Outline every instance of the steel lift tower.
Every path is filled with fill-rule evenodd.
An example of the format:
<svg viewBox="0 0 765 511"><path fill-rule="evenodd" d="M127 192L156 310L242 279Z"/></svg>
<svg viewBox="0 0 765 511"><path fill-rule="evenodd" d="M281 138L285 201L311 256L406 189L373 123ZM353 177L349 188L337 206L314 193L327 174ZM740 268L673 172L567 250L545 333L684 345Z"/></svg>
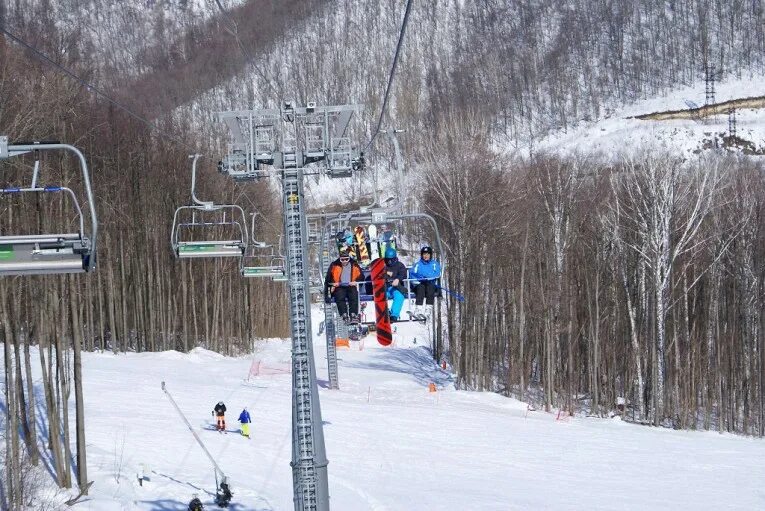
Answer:
<svg viewBox="0 0 765 511"><path fill-rule="evenodd" d="M316 379L311 326L308 249L308 234L304 196L304 176L322 173L334 178L350 177L364 166L363 156L352 146L348 128L351 116L361 108L355 105L331 106L316 106L313 102L299 108L289 101L285 101L281 108L223 112L218 114L220 119L228 125L232 136L228 154L218 165L218 170L239 181L249 181L276 174L281 180L284 229L285 269L289 289L292 348L292 462L295 511L329 511L327 465L320 405Z"/></svg>

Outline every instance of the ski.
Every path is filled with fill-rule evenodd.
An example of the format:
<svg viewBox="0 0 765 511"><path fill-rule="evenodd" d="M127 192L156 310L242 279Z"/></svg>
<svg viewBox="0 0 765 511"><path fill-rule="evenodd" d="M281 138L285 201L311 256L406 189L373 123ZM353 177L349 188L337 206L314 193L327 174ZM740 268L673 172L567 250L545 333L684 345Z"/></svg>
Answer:
<svg viewBox="0 0 765 511"><path fill-rule="evenodd" d="M376 259L382 256L379 245L377 235L377 228L374 224L370 224L367 229L368 239L369 237L370 256L370 260Z"/></svg>
<svg viewBox="0 0 765 511"><path fill-rule="evenodd" d="M388 248L396 248L396 240L393 232L390 228L386 228L383 233L381 251L383 255Z"/></svg>
<svg viewBox="0 0 765 511"><path fill-rule="evenodd" d="M365 230L362 226L357 226L354 231L355 244L357 248L358 262L361 267L365 268L369 265L370 261L369 253L367 245L367 238Z"/></svg>
<svg viewBox="0 0 765 511"><path fill-rule="evenodd" d="M348 339L346 340L354 341L358 341L363 334L362 333L363 328L360 322L360 317L355 320L349 319L344 323L347 329Z"/></svg>
<svg viewBox="0 0 765 511"><path fill-rule="evenodd" d="M201 429L203 429L209 431L215 431L219 433L220 434L226 434L230 431L234 431L236 430L231 430L225 429L227 430L222 430L213 425L209 426L206 426Z"/></svg>
<svg viewBox="0 0 765 511"><path fill-rule="evenodd" d="M378 343L384 346L389 346L393 341L391 325L389 316L385 276L385 259L379 258L371 263L371 273L373 285L373 292L376 315L376 332Z"/></svg>
<svg viewBox="0 0 765 511"><path fill-rule="evenodd" d="M407 315L408 314L411 321L419 322L422 323L426 323L427 319L423 314L415 314L411 311L407 311Z"/></svg>

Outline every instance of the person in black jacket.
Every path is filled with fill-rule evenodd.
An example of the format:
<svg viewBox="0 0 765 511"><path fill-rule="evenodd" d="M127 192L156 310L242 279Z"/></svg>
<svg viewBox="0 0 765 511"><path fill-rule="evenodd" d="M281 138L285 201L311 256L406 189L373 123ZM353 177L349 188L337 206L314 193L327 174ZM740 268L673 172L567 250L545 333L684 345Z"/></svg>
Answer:
<svg viewBox="0 0 765 511"><path fill-rule="evenodd" d="M217 419L217 430L221 431L225 431L225 417L226 407L224 403L221 401L216 404L212 413Z"/></svg>
<svg viewBox="0 0 765 511"><path fill-rule="evenodd" d="M193 498L189 503L188 507L188 511L203 511L204 507L201 501L196 494Z"/></svg>

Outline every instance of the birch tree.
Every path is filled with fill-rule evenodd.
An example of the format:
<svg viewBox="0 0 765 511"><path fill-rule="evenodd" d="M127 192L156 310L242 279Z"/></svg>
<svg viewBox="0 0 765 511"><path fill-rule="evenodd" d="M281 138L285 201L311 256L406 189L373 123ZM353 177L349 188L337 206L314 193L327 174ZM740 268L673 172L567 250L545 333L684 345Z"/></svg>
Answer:
<svg viewBox="0 0 765 511"><path fill-rule="evenodd" d="M678 257L692 249L703 240L697 239L699 231L711 208L720 179L719 164L713 161L701 160L685 163L677 158L661 155L647 155L639 161L633 158L625 160L615 181L616 200L622 201L621 207L624 212L625 228L634 231L636 242L628 246L643 258L651 271L651 281L653 285L654 329L656 356L654 363L655 395L652 396L653 416L656 424L665 419L666 349L666 321L670 300L670 288L673 266Z"/></svg>

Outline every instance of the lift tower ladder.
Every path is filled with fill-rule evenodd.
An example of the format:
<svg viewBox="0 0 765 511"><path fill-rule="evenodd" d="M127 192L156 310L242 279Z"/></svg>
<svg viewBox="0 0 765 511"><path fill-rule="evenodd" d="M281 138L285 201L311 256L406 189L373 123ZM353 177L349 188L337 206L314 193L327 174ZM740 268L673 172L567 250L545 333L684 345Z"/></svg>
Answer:
<svg viewBox="0 0 765 511"><path fill-rule="evenodd" d="M337 349L336 345L338 320L335 304L330 300L330 303L324 303L325 329L329 384L329 388L335 390L339 389L339 378L337 360ZM319 267L320 275L324 268L328 267L330 262L329 251L329 246L331 246L331 233L320 230L319 239L321 243L318 249ZM322 288L322 296L325 291ZM322 215L319 219L323 219Z"/></svg>
<svg viewBox="0 0 765 511"><path fill-rule="evenodd" d="M320 479L326 484L327 461L324 446L322 422L313 359L308 274L306 232L307 228L303 206L303 169L294 166L283 169L283 202L287 275L290 297L290 324L293 343L292 359L293 397L293 458L292 462L293 480L299 482L294 486L296 509L305 510L328 509L328 487L321 488ZM297 161L289 154L285 154L285 163Z"/></svg>

